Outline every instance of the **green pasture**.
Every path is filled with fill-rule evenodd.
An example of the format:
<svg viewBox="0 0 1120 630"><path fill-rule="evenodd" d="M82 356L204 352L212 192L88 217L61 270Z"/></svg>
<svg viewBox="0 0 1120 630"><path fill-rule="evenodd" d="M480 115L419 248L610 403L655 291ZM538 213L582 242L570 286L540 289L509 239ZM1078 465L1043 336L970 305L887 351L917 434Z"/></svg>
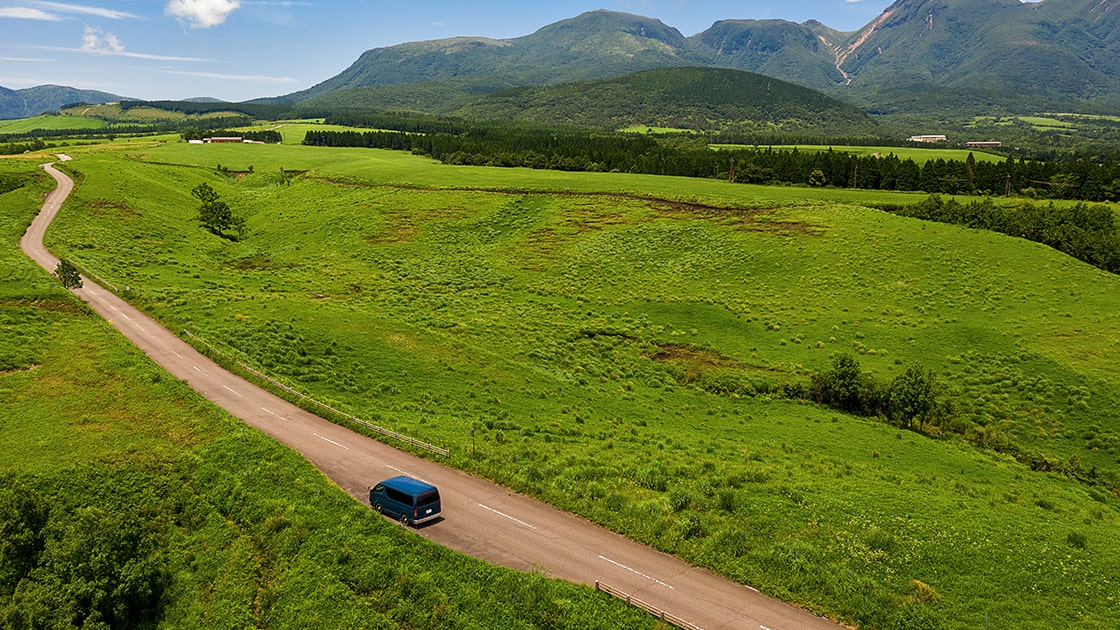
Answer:
<svg viewBox="0 0 1120 630"><path fill-rule="evenodd" d="M386 519L375 517L295 453L229 417L147 359L17 250L17 240L54 182L30 160L0 159L0 182L17 176L23 185L0 194L0 392L0 616L0 627L108 627L235 628L258 627L395 628L655 628L659 625L646 614L591 589L497 568L439 547Z"/></svg>
<svg viewBox="0 0 1120 630"><path fill-rule="evenodd" d="M19 134L41 129L45 130L66 129L99 129L107 126L104 120L82 116L39 115L35 117L11 120L0 120L0 134Z"/></svg>
<svg viewBox="0 0 1120 630"><path fill-rule="evenodd" d="M700 133L695 130L689 129L666 127L656 127L645 125L635 125L617 130L624 133L653 134L695 134Z"/></svg>
<svg viewBox="0 0 1120 630"><path fill-rule="evenodd" d="M912 147L888 147L827 145L725 145L711 145L713 149L732 148L766 149L781 150L797 150L803 152L826 152L830 150L840 153L846 153L862 156L886 157L892 154L902 160L910 159L919 164L923 164L934 159L965 161L971 152L977 161L998 162L1006 161L1006 157L977 150Z"/></svg>
<svg viewBox="0 0 1120 630"><path fill-rule="evenodd" d="M1000 235L901 218L865 206L921 200L921 195L749 186L694 179L443 166L407 153L291 146L169 144L138 149L79 152L66 166L81 182L48 238L48 245L115 285L174 330L189 330L224 350L226 361L243 361L354 415L453 449L452 464L528 493L774 595L868 628L976 628L988 618L994 628L1115 627L1120 619L1115 597L1120 566L1119 501L1107 485L1033 471L1014 459L948 435L926 436L775 395L826 368L838 353L854 354L867 373L886 381L913 363L933 372L961 430L992 446L1013 444L1115 480L1120 469L1118 279L1038 245ZM191 188L205 181L249 222L241 242L218 238L199 227ZM284 185L280 170L300 175Z"/></svg>

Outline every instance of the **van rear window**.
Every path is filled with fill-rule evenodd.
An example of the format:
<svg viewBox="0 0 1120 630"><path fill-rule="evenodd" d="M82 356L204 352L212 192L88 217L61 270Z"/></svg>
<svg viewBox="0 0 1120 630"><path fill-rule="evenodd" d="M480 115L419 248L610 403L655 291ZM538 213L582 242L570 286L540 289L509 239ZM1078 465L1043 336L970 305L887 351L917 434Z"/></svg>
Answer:
<svg viewBox="0 0 1120 630"><path fill-rule="evenodd" d="M417 497L417 505L425 505L437 502L440 500L438 490L432 490L422 494Z"/></svg>

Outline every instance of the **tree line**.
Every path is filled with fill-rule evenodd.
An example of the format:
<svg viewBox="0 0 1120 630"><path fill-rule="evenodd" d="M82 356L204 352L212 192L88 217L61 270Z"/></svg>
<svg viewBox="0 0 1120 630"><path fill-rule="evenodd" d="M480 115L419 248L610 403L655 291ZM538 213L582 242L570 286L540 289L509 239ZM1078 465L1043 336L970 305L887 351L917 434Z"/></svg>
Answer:
<svg viewBox="0 0 1120 630"><path fill-rule="evenodd" d="M108 127L94 128L48 129L34 129L26 132L9 134L0 134L0 143L15 143L23 139L32 143L47 138L88 138L113 137L121 135L137 135L189 131L193 129L212 130L251 125L255 121L247 116L236 116L187 121L165 121L148 124L116 123Z"/></svg>
<svg viewBox="0 0 1120 630"><path fill-rule="evenodd" d="M409 131L311 131L303 142L311 146L379 148L411 151L449 164L550 169L570 171L614 171L659 175L718 178L741 183L776 185L804 185L881 190L914 191L947 194L1006 195L1090 201L1120 201L1120 161L1099 163L1083 159L1063 162L1041 162L1010 158L997 162L977 161L971 153L966 160L932 159L923 164L894 155L858 155L841 151L807 151L768 147L742 147L713 150L705 143L700 148L685 142L660 141L643 135L473 126L445 121L432 128L415 120Z"/></svg>
<svg viewBox="0 0 1120 630"><path fill-rule="evenodd" d="M180 135L182 139L186 141L193 140L201 140L208 137L241 137L249 141L273 144L280 144L283 140L281 133L273 129L252 131L231 131L227 129L208 129L190 128L183 131Z"/></svg>

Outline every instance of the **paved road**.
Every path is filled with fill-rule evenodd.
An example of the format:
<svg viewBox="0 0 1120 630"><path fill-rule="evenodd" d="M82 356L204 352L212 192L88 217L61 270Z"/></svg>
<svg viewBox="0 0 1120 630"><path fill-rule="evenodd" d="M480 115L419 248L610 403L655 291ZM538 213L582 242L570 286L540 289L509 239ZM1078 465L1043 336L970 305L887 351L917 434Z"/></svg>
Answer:
<svg viewBox="0 0 1120 630"><path fill-rule="evenodd" d="M513 569L542 571L550 576L590 585L598 580L704 629L835 630L841 626L640 544L543 503L462 472L402 452L309 413L227 371L114 294L83 278L83 287L73 292L158 363L234 416L298 451L354 498L367 504L369 484L402 473L436 484L442 491L444 518L416 529L417 533L450 548ZM74 185L71 179L48 164L42 167L59 182L19 244L25 253L51 273L59 261L43 247L42 236Z"/></svg>

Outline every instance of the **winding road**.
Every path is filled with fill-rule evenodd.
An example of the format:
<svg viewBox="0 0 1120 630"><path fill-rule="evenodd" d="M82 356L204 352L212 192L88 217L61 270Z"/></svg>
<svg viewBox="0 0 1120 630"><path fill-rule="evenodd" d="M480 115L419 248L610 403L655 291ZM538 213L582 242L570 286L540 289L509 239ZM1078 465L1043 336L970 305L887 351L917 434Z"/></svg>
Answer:
<svg viewBox="0 0 1120 630"><path fill-rule="evenodd" d="M706 629L797 630L836 630L842 626L640 544L549 505L486 481L401 451L313 415L221 368L161 325L115 295L83 277L83 288L72 291L164 369L234 416L297 451L363 505L368 502L368 485L387 477L405 474L436 484L441 490L444 518L416 529L418 534L454 550L517 570L545 572L548 576L589 585L600 582L624 592L697 627ZM21 240L20 249L51 274L59 261L42 245L45 231L74 187L73 181L49 163L41 166L59 183Z"/></svg>

